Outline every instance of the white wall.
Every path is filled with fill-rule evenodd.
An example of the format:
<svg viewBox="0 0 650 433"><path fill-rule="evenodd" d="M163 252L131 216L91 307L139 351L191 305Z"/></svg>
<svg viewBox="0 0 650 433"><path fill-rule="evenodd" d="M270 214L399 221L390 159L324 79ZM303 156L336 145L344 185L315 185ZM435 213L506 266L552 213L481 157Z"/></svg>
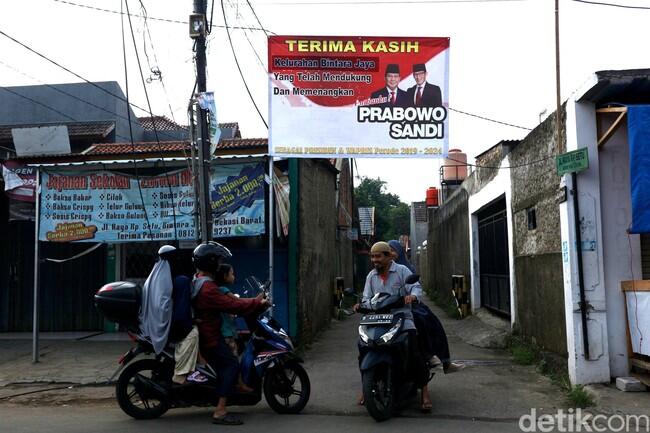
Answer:
<svg viewBox="0 0 650 433"><path fill-rule="evenodd" d="M509 159L507 155L501 162L501 168L495 178L478 192L470 196L468 201L469 219L470 261L471 285L471 307L473 311L481 307L479 242L478 231L478 218L476 213L486 206L504 196L506 203L509 259L511 315L511 325L516 323L516 287L514 263L513 221L511 204L512 192L511 179L509 169L505 168L510 165Z"/></svg>
<svg viewBox="0 0 650 433"><path fill-rule="evenodd" d="M600 172L600 182L603 224L603 249L606 293L608 335L611 375L615 377L629 375L626 326L624 296L620 288L620 281L642 278L640 254L640 235L628 235L627 230L632 221L629 154L629 147L626 121L624 121L611 139L599 150ZM608 128L610 124L603 124L604 128Z"/></svg>
<svg viewBox="0 0 650 433"><path fill-rule="evenodd" d="M589 168L578 174L578 195L580 218L581 247L577 248L571 176L565 175L562 182L567 185L567 201L560 205L565 297L565 308L567 335L568 368L571 383L578 384L609 382L610 377L606 302L603 257L603 246L600 187L600 170L598 156L595 106L591 103L579 103L573 98L567 102L566 136L567 152L586 147L589 153ZM581 311L578 267L577 262L578 254L582 255L585 297L588 307L587 333L589 341L589 354L585 357Z"/></svg>

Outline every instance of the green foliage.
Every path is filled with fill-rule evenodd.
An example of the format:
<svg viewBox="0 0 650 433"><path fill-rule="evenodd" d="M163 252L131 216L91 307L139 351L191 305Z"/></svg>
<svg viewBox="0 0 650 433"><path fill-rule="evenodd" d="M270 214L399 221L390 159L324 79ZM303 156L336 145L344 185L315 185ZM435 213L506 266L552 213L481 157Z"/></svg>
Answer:
<svg viewBox="0 0 650 433"><path fill-rule="evenodd" d="M512 350L512 356L515 363L522 365L531 365L535 362L536 358L535 352L531 349L527 347L514 347Z"/></svg>
<svg viewBox="0 0 650 433"><path fill-rule="evenodd" d="M569 389L567 393L567 397L572 407L579 408L584 408L596 405L593 396L581 385L577 385L573 386L569 385Z"/></svg>
<svg viewBox="0 0 650 433"><path fill-rule="evenodd" d="M375 207L375 238L379 240L385 240L398 239L400 235L409 234L410 230L410 211L409 206L405 203L401 202L398 196L385 191L386 182L379 179L363 178L361 182L354 190L354 194L355 202L357 207Z"/></svg>
<svg viewBox="0 0 650 433"><path fill-rule="evenodd" d="M509 348L514 362L521 365L531 365L537 362L540 358L540 354L538 349L517 336L511 335L507 343L508 348Z"/></svg>

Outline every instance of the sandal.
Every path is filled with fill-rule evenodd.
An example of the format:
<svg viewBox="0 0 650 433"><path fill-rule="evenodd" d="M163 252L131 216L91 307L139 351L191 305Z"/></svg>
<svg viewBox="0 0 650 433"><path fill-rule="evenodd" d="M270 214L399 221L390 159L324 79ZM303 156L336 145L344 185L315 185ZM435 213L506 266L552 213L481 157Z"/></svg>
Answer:
<svg viewBox="0 0 650 433"><path fill-rule="evenodd" d="M212 422L213 424L224 425L242 425L243 421L237 417L233 415L229 414L226 414L221 416L212 418Z"/></svg>
<svg viewBox="0 0 650 433"><path fill-rule="evenodd" d="M198 383L204 383L208 381L208 378L198 371L196 371L189 375L186 380L191 382Z"/></svg>

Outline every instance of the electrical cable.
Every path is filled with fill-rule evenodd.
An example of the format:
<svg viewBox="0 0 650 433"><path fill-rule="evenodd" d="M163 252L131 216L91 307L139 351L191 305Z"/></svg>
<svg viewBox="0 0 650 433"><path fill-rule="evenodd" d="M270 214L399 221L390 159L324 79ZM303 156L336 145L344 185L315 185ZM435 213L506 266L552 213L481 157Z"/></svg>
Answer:
<svg viewBox="0 0 650 433"><path fill-rule="evenodd" d="M243 33L257 60L258 64L262 67L263 72L265 75L268 73L266 67L259 54L255 48L251 40L248 35L247 30L242 30ZM248 25L248 21L244 20L237 9L237 20L239 23L239 19L242 18L242 22L246 25ZM235 5L231 0L227 0L230 6L235 11Z"/></svg>
<svg viewBox="0 0 650 433"><path fill-rule="evenodd" d="M483 116L474 114L460 110L451 107L447 107L449 111L453 111L464 115L476 118L503 125L512 127L526 130L530 131L534 128L529 128L493 119Z"/></svg>
<svg viewBox="0 0 650 433"><path fill-rule="evenodd" d="M82 4L64 0L52 0L52 1L64 4L88 9L92 10L114 14L123 15L123 13L118 11L108 9L100 8ZM188 21L176 20L160 18L153 17L149 17L150 20L170 23L187 25L190 23ZM252 28L248 30L261 31L276 34L266 29L260 28ZM226 29L226 25L214 25L214 27ZM133 17L142 18L141 15L134 14ZM234 29L236 27L230 27Z"/></svg>
<svg viewBox="0 0 650 433"><path fill-rule="evenodd" d="M0 89L19 97L50 110L66 118L76 122L77 120L66 114L46 104L40 102L31 98L9 89L3 86L0 86Z"/></svg>
<svg viewBox="0 0 650 433"><path fill-rule="evenodd" d="M176 206L170 180L170 174L168 173L161 144L159 139L155 119L152 124L157 144L160 154L160 159L162 167L165 172L165 176L170 195L170 199L172 207L172 212L174 227L174 237L176 242L178 242L178 232L176 214ZM126 7L130 30L141 79L142 84L150 114L153 121L153 115L149 97L141 64L134 32L129 9L128 0L123 0ZM125 49L123 53L127 53Z"/></svg>
<svg viewBox="0 0 650 433"><path fill-rule="evenodd" d="M264 29L259 18L256 13L252 5L249 0L246 0L246 1L254 16L260 26L260 28ZM268 32L265 30L264 30L267 35L268 37Z"/></svg>
<svg viewBox="0 0 650 433"><path fill-rule="evenodd" d="M254 99L251 93L247 83L243 75L243 73L239 64L230 33L227 22L227 18L224 4L224 0L220 0L223 15L229 42L237 68L239 72L250 99L254 106L264 125L268 130L268 125Z"/></svg>
<svg viewBox="0 0 650 433"><path fill-rule="evenodd" d="M150 43L155 63L155 69L151 67L149 63L149 59L147 55L146 48L146 40L144 44L145 49L144 51L147 58L147 62L151 71L157 78L159 80L169 108L172 120L177 124L175 117L174 112L171 106L169 95L167 91L163 77L162 71L160 69L160 63L158 60L156 52L151 34L150 28L148 24L148 14L142 0L139 0L140 5L143 12L144 20L144 27ZM145 35L143 31L143 40Z"/></svg>
<svg viewBox="0 0 650 433"><path fill-rule="evenodd" d="M211 3L211 7L210 16L209 25L207 29L207 33L208 35L212 32L213 22L214 4L214 0L212 0ZM207 8L207 3L206 6Z"/></svg>
<svg viewBox="0 0 650 433"><path fill-rule="evenodd" d="M44 86L78 101L115 116L124 120L128 120L128 118L112 111L104 108L91 102L58 88L58 87L48 84L28 74L23 72L12 66L0 60L0 65L12 70L43 85ZM115 136L124 140L129 141L129 138L116 133ZM75 122L84 122L79 120L75 120ZM56 110L49 106L48 106L49 109ZM46 104L38 103L41 105L45 105ZM58 113L64 115L66 114L60 113Z"/></svg>
<svg viewBox="0 0 650 433"><path fill-rule="evenodd" d="M330 1L300 2L296 1L284 1L268 2L264 5L290 5L294 6L329 5L378 5L385 4L389 5L402 4L451 4L474 3L506 3L525 2L531 0L397 0L375 1L332 0Z"/></svg>
<svg viewBox="0 0 650 433"><path fill-rule="evenodd" d="M650 10L650 7L644 6L636 6L619 4L603 2L583 0L572 0L572 1L586 4L602 6L606 6L622 8L642 10Z"/></svg>
<svg viewBox="0 0 650 433"><path fill-rule="evenodd" d="M146 222L150 240L154 240L150 221L148 216L140 182L137 163L135 156L136 150L133 138L133 131L130 119L131 113L130 115L131 110L127 109L127 114L129 118L129 127L131 146L134 155L133 162L134 170L140 198ZM125 81L125 89L127 104L129 99L128 70L126 56L126 48L124 26L124 17L121 13L122 48L123 54ZM122 11L124 2L121 0L121 9ZM152 124L155 124L155 120L152 118Z"/></svg>
<svg viewBox="0 0 650 433"><path fill-rule="evenodd" d="M66 67L44 55L32 48L21 42L9 35L4 31L0 30L0 35L2 35L31 52L69 73L89 84L97 88L103 92L108 94L126 103L126 99L121 96L114 93L104 88L93 82L78 74ZM147 110L135 104L131 103L129 105L142 111L147 112Z"/></svg>

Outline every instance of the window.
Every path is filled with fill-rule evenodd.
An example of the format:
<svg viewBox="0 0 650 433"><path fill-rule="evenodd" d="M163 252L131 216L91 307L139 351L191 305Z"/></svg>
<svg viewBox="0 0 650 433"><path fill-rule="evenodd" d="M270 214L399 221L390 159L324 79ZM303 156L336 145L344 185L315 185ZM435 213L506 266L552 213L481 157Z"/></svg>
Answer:
<svg viewBox="0 0 650 433"><path fill-rule="evenodd" d="M528 208L527 211L527 222L528 230L533 230L537 228L536 217L536 210L533 208Z"/></svg>

